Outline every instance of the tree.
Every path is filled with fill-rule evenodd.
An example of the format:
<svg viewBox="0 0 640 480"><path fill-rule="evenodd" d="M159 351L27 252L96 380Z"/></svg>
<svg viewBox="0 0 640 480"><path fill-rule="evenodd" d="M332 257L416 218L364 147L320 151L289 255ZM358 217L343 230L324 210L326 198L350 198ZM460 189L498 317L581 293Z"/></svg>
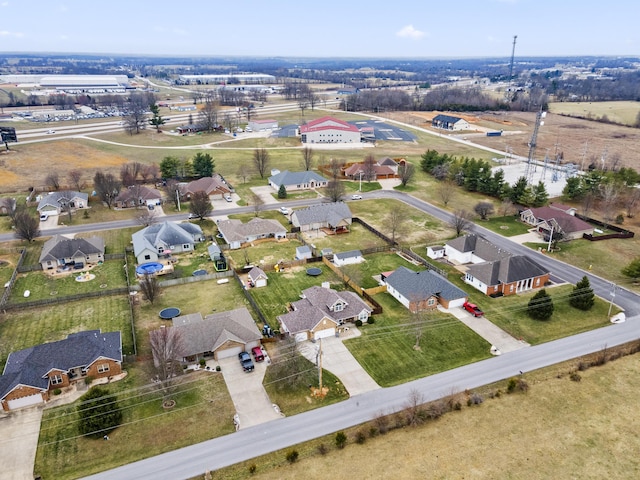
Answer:
<svg viewBox="0 0 640 480"><path fill-rule="evenodd" d="M168 198L170 198L174 205L176 209L179 209L179 203L182 196L180 185L178 181L174 179L167 180L164 189Z"/></svg>
<svg viewBox="0 0 640 480"><path fill-rule="evenodd" d="M149 106L149 110L151 111L152 117L149 121L149 125L150 124L155 127L157 132L159 133L161 132L160 127L166 123L162 116L160 115L159 110L159 106L155 103Z"/></svg>
<svg viewBox="0 0 640 480"><path fill-rule="evenodd" d="M70 170L67 176L69 184L73 186L77 190L75 191L79 191L85 186L82 180L83 174L80 170Z"/></svg>
<svg viewBox="0 0 640 480"><path fill-rule="evenodd" d="M640 257L638 257L633 260L625 267L621 271L622 274L633 279L634 281L640 278Z"/></svg>
<svg viewBox="0 0 640 480"><path fill-rule="evenodd" d="M599 184L599 193L601 200L601 207L604 221L609 222L613 220L613 216L612 211L615 206L621 191L621 185L614 181L607 181Z"/></svg>
<svg viewBox="0 0 640 480"><path fill-rule="evenodd" d="M122 421L122 412L118 404L117 396L99 387L94 387L81 397L81 402L78 408L79 421L78 426L80 434L90 437L99 438L112 431L120 425Z"/></svg>
<svg viewBox="0 0 640 480"><path fill-rule="evenodd" d="M565 187L563 189L562 193L565 198L569 200L578 200L583 196L582 182L580 177L576 176L567 179Z"/></svg>
<svg viewBox="0 0 640 480"><path fill-rule="evenodd" d="M181 370L179 360L182 356L183 342L183 338L179 329L171 327L172 328L162 328L150 331L150 342L155 371L165 400L172 392L173 379Z"/></svg>
<svg viewBox="0 0 640 480"><path fill-rule="evenodd" d="M211 201L208 195L205 191L197 191L191 196L190 205L190 212L201 220L205 217L209 215L213 209L212 206Z"/></svg>
<svg viewBox="0 0 640 480"><path fill-rule="evenodd" d="M314 156L313 158L314 153L312 149L309 147L305 146L302 150L302 167L305 171L309 171L313 168L314 160Z"/></svg>
<svg viewBox="0 0 640 480"><path fill-rule="evenodd" d="M487 220L487 216L494 214L494 207L492 203L487 201L482 201L475 204L474 210L481 218L481 220Z"/></svg>
<svg viewBox="0 0 640 480"><path fill-rule="evenodd" d="M363 178L368 182L375 180L377 175L376 172L376 168L377 164L373 155L369 153L365 158L363 162L362 170L363 174Z"/></svg>
<svg viewBox="0 0 640 480"><path fill-rule="evenodd" d="M338 180L330 180L327 184L326 190L326 194L330 201L335 203L341 201L343 197L345 192L345 188L342 182Z"/></svg>
<svg viewBox="0 0 640 480"><path fill-rule="evenodd" d="M52 190L56 191L60 189L60 183L59 174L56 172L51 172L46 176L45 180L45 184Z"/></svg>
<svg viewBox="0 0 640 480"><path fill-rule="evenodd" d="M237 174L242 180L243 183L246 183L247 178L251 178L251 169L250 167L247 163L243 162L238 166Z"/></svg>
<svg viewBox="0 0 640 480"><path fill-rule="evenodd" d="M412 179L415 173L415 166L409 162L405 162L398 167L398 173L402 187L406 187L407 185Z"/></svg>
<svg viewBox="0 0 640 480"><path fill-rule="evenodd" d="M111 173L104 174L103 172L97 171L93 178L94 188L97 195L107 206L110 209L115 199L118 195L120 191L121 185L120 181Z"/></svg>
<svg viewBox="0 0 640 480"><path fill-rule="evenodd" d="M198 152L193 158L192 162L192 168L195 176L200 177L210 177L213 175L215 166L214 161L211 155L207 153Z"/></svg>
<svg viewBox="0 0 640 480"><path fill-rule="evenodd" d="M593 289L590 286L589 278L585 275L575 286L570 295L570 305L575 308L585 311L590 310L593 306L595 302L595 297Z"/></svg>
<svg viewBox="0 0 640 480"><path fill-rule="evenodd" d="M286 188L284 184L281 184L278 190L278 194L277 195L279 199L286 199L287 197L287 193Z"/></svg>
<svg viewBox="0 0 640 480"><path fill-rule="evenodd" d="M454 194L454 182L449 180L444 180L438 184L437 188L437 192L440 199L445 207L447 206Z"/></svg>
<svg viewBox="0 0 640 480"><path fill-rule="evenodd" d="M155 274L150 274L146 273L140 281L139 280L140 289L146 299L152 304L159 295L161 290Z"/></svg>
<svg viewBox="0 0 640 480"><path fill-rule="evenodd" d="M15 228L15 234L17 238L30 242L40 235L39 224L39 219L30 215L25 209L16 214L13 220Z"/></svg>
<svg viewBox="0 0 640 480"><path fill-rule="evenodd" d="M145 209L140 210L137 216L137 220L139 224L146 227L156 223L157 222L158 216L155 210L151 210L147 208L143 208Z"/></svg>
<svg viewBox="0 0 640 480"><path fill-rule="evenodd" d="M122 185L128 187L136 184L138 176L143 167L142 163L136 162L129 162L121 166L120 173L120 178Z"/></svg>
<svg viewBox="0 0 640 480"><path fill-rule="evenodd" d="M180 161L177 157L171 156L166 156L161 160L160 165L160 171L162 178L168 179L171 178L177 178L178 174L178 170Z"/></svg>
<svg viewBox="0 0 640 480"><path fill-rule="evenodd" d="M531 318L539 320L548 320L553 315L554 309L553 301L544 288L543 288L532 297L528 303L527 313Z"/></svg>
<svg viewBox="0 0 640 480"><path fill-rule="evenodd" d="M198 119L201 128L210 133L218 126L218 116L219 104L215 99L211 98L207 98L202 108L198 114Z"/></svg>
<svg viewBox="0 0 640 480"><path fill-rule="evenodd" d="M549 197L544 184L541 180L537 185L533 187L532 191L532 195L533 199L532 198L531 206L536 207L540 207L546 205L548 201L548 197Z"/></svg>
<svg viewBox="0 0 640 480"><path fill-rule="evenodd" d="M342 169L344 168L345 164L344 160L337 159L331 158L329 164L329 169L332 180L337 180L341 177L342 173Z"/></svg>
<svg viewBox="0 0 640 480"><path fill-rule="evenodd" d="M4 209L9 217L14 220L15 216L18 212L17 211L17 202L15 198L11 197L0 197L0 209Z"/></svg>
<svg viewBox="0 0 640 480"><path fill-rule="evenodd" d="M255 217L258 217L263 208L264 204L264 202L262 198L257 193L253 192L251 193L251 197L250 204L251 204L253 208L253 212Z"/></svg>
<svg viewBox="0 0 640 480"><path fill-rule="evenodd" d="M505 198L502 202L500 206L500 210L501 216L506 217L504 216L512 215L514 212L514 205L512 201L508 198Z"/></svg>
<svg viewBox="0 0 640 480"><path fill-rule="evenodd" d="M526 177L522 176L515 182L511 188L509 195L510 200L515 204L522 204L527 194L528 186Z"/></svg>
<svg viewBox="0 0 640 480"><path fill-rule="evenodd" d="M638 203L640 205L640 189L633 187L627 187L627 188L622 200L626 211L627 218L634 218Z"/></svg>
<svg viewBox="0 0 640 480"><path fill-rule="evenodd" d="M404 233L408 216L408 212L401 207L399 208L394 208L387 214L385 223L390 232L392 245L395 245L397 236L401 235Z"/></svg>
<svg viewBox="0 0 640 480"><path fill-rule="evenodd" d="M457 237L459 237L463 232L467 230L472 226L471 217L470 213L465 210L456 210L453 216L449 220L449 224L455 231Z"/></svg>
<svg viewBox="0 0 640 480"><path fill-rule="evenodd" d="M269 152L265 148L254 149L253 158L254 166L262 180L269 166L270 160Z"/></svg>
<svg viewBox="0 0 640 480"><path fill-rule="evenodd" d="M147 99L146 95L133 93L129 98L125 114L123 115L124 129L131 135L138 134L145 129L148 123L147 119L148 117L147 113L150 103Z"/></svg>

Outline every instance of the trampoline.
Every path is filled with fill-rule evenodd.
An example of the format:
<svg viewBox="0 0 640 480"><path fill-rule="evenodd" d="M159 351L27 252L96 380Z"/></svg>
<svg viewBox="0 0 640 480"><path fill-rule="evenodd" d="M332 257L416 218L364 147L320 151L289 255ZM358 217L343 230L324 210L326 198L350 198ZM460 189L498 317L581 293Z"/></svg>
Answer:
<svg viewBox="0 0 640 480"><path fill-rule="evenodd" d="M313 267L312 268L308 268L306 271L307 275L312 276L319 276L322 272L321 268Z"/></svg>
<svg viewBox="0 0 640 480"><path fill-rule="evenodd" d="M170 320L180 315L181 310L179 308L175 307L169 307L160 311L159 314L160 318L166 320Z"/></svg>
<svg viewBox="0 0 640 480"><path fill-rule="evenodd" d="M136 273L139 275L154 274L162 270L164 266L158 262L150 262L139 265L136 269Z"/></svg>
<svg viewBox="0 0 640 480"><path fill-rule="evenodd" d="M207 271L203 269L197 269L199 270L195 270L192 274L193 276L197 276L206 275L207 273Z"/></svg>

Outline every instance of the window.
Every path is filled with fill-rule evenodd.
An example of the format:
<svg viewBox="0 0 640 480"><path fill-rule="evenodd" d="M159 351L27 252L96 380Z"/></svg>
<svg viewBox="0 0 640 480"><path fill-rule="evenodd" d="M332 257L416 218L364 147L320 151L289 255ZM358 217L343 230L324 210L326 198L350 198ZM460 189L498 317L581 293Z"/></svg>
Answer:
<svg viewBox="0 0 640 480"><path fill-rule="evenodd" d="M358 319L364 322L365 321L368 319L368 314L366 310L364 310L360 312L358 316Z"/></svg>
<svg viewBox="0 0 640 480"><path fill-rule="evenodd" d="M57 374L50 377L50 381L52 385L57 385L62 383L63 381L62 376L58 374Z"/></svg>
<svg viewBox="0 0 640 480"><path fill-rule="evenodd" d="M433 306L435 304L435 300L433 298L429 298L428 303L427 301L428 306Z"/></svg>
<svg viewBox="0 0 640 480"><path fill-rule="evenodd" d="M184 249L182 250L188 250L190 249L190 245L188 244L183 244L182 248Z"/></svg>
<svg viewBox="0 0 640 480"><path fill-rule="evenodd" d="M334 306L334 310L335 312L339 312L343 310L344 308L344 304L340 303L336 303Z"/></svg>
<svg viewBox="0 0 640 480"><path fill-rule="evenodd" d="M145 261L146 260L150 260L151 258L149 254L148 254L144 256Z"/></svg>
<svg viewBox="0 0 640 480"><path fill-rule="evenodd" d="M97 373L104 373L109 371L109 364L100 364L102 365L98 365L97 371L99 372Z"/></svg>

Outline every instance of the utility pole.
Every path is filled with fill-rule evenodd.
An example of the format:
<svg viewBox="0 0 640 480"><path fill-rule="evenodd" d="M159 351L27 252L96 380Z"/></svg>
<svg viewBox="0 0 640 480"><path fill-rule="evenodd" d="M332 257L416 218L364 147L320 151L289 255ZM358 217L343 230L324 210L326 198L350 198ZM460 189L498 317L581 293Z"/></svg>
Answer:
<svg viewBox="0 0 640 480"><path fill-rule="evenodd" d="M611 317L611 313L613 304L615 297L617 286L617 285L612 283L612 289L610 293L611 297L610 303L609 306L607 318L609 319Z"/></svg>
<svg viewBox="0 0 640 480"><path fill-rule="evenodd" d="M322 373L322 338L320 338L319 341L318 363L319 387L319 394L322 395L323 382Z"/></svg>

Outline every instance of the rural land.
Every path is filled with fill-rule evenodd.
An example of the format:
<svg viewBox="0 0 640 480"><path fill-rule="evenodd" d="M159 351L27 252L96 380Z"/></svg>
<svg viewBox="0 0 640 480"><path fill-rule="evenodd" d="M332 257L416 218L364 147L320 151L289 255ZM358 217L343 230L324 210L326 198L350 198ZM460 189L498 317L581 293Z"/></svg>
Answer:
<svg viewBox="0 0 640 480"><path fill-rule="evenodd" d="M38 56L0 54L0 274L4 287L0 305L0 479L151 478L324 478L375 477L476 478L635 478L638 435L633 431L634 379L640 367L637 327L640 300L640 104L631 93L640 60L534 58L510 72L482 60L442 64L417 61L392 69L382 60L357 68L343 60L293 67L288 63L217 59L218 63L185 65L170 58L138 61L84 56L65 61L65 75ZM462 373L458 382L426 393L424 380L454 374L474 365L518 365L554 343L613 335L615 344L592 342L531 369L512 368L481 385ZM229 449L208 460L192 453L228 439ZM289 436L276 432L283 422L297 427ZM367 416L370 401L387 399ZM149 471L155 458L167 471ZM321 428L303 422L320 418Z"/></svg>

